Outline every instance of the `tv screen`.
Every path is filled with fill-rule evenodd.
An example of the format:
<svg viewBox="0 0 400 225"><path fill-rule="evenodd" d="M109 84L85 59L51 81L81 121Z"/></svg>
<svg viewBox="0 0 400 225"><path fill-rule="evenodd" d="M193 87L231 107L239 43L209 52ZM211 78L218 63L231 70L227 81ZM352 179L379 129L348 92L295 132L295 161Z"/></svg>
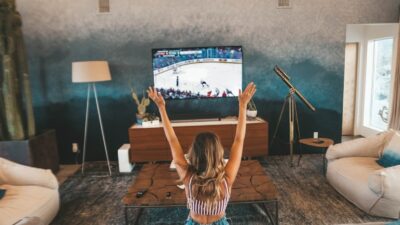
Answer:
<svg viewBox="0 0 400 225"><path fill-rule="evenodd" d="M242 89L242 60L243 54L241 46L226 46L222 47L205 47L152 49L154 84L155 89L163 95L165 99L182 99L205 98L230 97L238 96L239 89Z"/></svg>

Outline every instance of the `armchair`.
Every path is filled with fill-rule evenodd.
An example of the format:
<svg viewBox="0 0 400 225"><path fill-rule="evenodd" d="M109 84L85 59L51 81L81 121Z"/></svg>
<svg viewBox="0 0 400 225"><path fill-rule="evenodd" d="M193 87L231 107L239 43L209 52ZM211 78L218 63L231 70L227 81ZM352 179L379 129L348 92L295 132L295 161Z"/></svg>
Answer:
<svg viewBox="0 0 400 225"><path fill-rule="evenodd" d="M40 219L40 224L49 224L56 215L59 208L59 202L58 183L56 178L51 171L22 165L12 162L3 158L0 158L0 188L6 190L5 196L0 201L0 225L7 225L14 224L26 217L34 217Z"/></svg>
<svg viewBox="0 0 400 225"><path fill-rule="evenodd" d="M389 142L395 131L388 131L378 135L349 141L334 145L328 148L326 155L328 163L326 176L329 183L341 194L351 202L367 213L378 216L398 219L400 216L400 166L385 168L381 167L376 161L387 143Z"/></svg>

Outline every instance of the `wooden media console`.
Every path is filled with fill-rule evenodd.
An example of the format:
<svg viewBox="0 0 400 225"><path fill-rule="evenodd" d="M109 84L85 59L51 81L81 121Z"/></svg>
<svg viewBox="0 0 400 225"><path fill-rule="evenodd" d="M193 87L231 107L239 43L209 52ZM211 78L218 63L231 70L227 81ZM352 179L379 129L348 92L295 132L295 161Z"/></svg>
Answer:
<svg viewBox="0 0 400 225"><path fill-rule="evenodd" d="M162 124L150 127L144 127L135 123L133 126L129 128L129 139L131 147L130 152L130 161L133 162L171 161L172 159L168 143L163 130ZM179 122L173 122L172 125L185 153L187 153L194 138L198 133L208 131L214 132L219 136L227 156L228 154L233 142L236 130L237 120L223 120L216 121L201 121ZM243 154L244 157L251 157L268 156L268 122L259 118L256 119L247 121L246 137L245 138Z"/></svg>

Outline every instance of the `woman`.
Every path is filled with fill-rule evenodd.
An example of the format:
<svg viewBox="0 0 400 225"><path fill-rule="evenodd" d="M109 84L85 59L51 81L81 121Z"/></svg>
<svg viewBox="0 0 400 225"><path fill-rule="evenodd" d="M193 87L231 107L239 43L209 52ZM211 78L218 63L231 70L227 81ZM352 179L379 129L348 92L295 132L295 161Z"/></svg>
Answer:
<svg viewBox="0 0 400 225"><path fill-rule="evenodd" d="M242 156L243 145L246 129L246 108L248 103L256 91L256 87L252 81L246 88L244 92L239 91L239 114L235 137L231 150L229 160L225 165L223 156L224 150L219 140L218 136L210 132L201 133L196 136L188 155L188 162L185 157L184 152L172 127L165 108L165 102L161 94L156 92L151 86L147 91L150 98L154 101L158 108L163 122L163 128L171 149L173 160L176 165L177 172L184 184L190 212L189 216L186 222L187 225L196 224L204 224L223 225L228 224L225 215L225 211L230 195L231 189L236 177L240 164Z"/></svg>

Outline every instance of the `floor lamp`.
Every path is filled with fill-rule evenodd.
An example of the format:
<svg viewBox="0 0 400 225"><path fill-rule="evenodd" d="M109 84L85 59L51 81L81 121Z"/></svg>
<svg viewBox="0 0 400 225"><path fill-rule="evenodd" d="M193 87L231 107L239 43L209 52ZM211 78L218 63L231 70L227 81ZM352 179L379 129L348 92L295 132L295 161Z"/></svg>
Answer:
<svg viewBox="0 0 400 225"><path fill-rule="evenodd" d="M83 151L82 160L82 174L84 174L84 167L86 151L87 136L88 124L89 106L90 100L90 93L92 89L94 94L97 110L101 131L102 138L104 146L107 161L110 177L111 175L111 170L107 147L104 132L100 110L98 102L97 93L95 83L105 81L110 81L111 79L108 63L107 61L85 61L81 62L72 62L72 83L88 83L87 95L86 110L85 122Z"/></svg>

